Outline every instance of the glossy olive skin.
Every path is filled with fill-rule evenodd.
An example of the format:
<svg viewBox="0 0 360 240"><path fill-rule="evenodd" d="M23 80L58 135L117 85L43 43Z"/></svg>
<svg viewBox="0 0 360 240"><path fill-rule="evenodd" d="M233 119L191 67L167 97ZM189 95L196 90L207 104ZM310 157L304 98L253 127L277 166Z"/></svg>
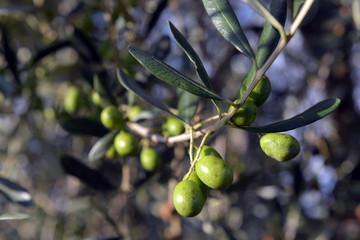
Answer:
<svg viewBox="0 0 360 240"><path fill-rule="evenodd" d="M274 159L281 162L285 162L290 160L296 157L299 153L301 149L301 147L297 139L292 136L287 134L273 133L269 133L261 137L260 141L260 145L265 154Z"/></svg>
<svg viewBox="0 0 360 240"><path fill-rule="evenodd" d="M101 121L104 126L109 129L118 129L122 128L124 122L122 113L114 106L110 105L103 109L100 116Z"/></svg>
<svg viewBox="0 0 360 240"><path fill-rule="evenodd" d="M223 190L227 188L232 184L233 178L233 172L230 166L224 161L220 158L213 156L206 156L200 159L195 165L196 172L198 176L203 183L209 187L213 189L219 189Z"/></svg>
<svg viewBox="0 0 360 240"><path fill-rule="evenodd" d="M173 201L176 211L181 215L185 217L193 217L199 214L203 208L204 202L203 196L201 191L199 187L194 181L190 180L184 180L180 182L176 185L176 186L173 193Z"/></svg>
<svg viewBox="0 0 360 240"><path fill-rule="evenodd" d="M199 159L203 158L203 157L211 155L211 156L215 156L216 157L221 158L221 155L213 148L209 146L205 145L202 148L201 153L200 151ZM195 157L197 154L198 150L195 153Z"/></svg>
<svg viewBox="0 0 360 240"><path fill-rule="evenodd" d="M143 108L141 106L135 105L133 106L128 110L127 115L129 120L131 121L135 121L137 116L143 111Z"/></svg>
<svg viewBox="0 0 360 240"><path fill-rule="evenodd" d="M178 119L174 117L168 117L165 123L165 130L169 136L176 136L181 134L184 133L185 129L185 128L182 122Z"/></svg>
<svg viewBox="0 0 360 240"><path fill-rule="evenodd" d="M127 132L123 131L122 131L115 137L114 142L114 146L117 153L121 156L127 156L134 155L137 153L138 149L138 142L135 138L134 136Z"/></svg>
<svg viewBox="0 0 360 240"><path fill-rule="evenodd" d="M65 111L71 114L75 113L79 108L81 104L81 99L80 92L77 87L72 87L68 89L64 97L64 107Z"/></svg>
<svg viewBox="0 0 360 240"><path fill-rule="evenodd" d="M238 126L248 126L256 119L257 113L257 108L255 104L251 101L246 101L245 104L240 107L235 114L231 117L230 121L234 124ZM230 106L229 111L234 107L232 106Z"/></svg>
<svg viewBox="0 0 360 240"><path fill-rule="evenodd" d="M196 171L192 171L188 179L189 180L194 181L199 187L203 195L203 198L205 202L207 198L208 197L209 191L210 190L208 186L207 186L201 181L197 175ZM183 179L184 180L187 176L187 174L186 173Z"/></svg>
<svg viewBox="0 0 360 240"><path fill-rule="evenodd" d="M141 151L140 156L140 160L142 167L146 170L150 172L157 170L161 165L162 159L161 161L161 156L152 148L145 148Z"/></svg>
<svg viewBox="0 0 360 240"><path fill-rule="evenodd" d="M268 77L264 76L255 87L248 97L248 100L252 101L258 107L265 103L269 96L271 92L271 83ZM243 88L242 87L240 96L242 96L244 93L245 92Z"/></svg>

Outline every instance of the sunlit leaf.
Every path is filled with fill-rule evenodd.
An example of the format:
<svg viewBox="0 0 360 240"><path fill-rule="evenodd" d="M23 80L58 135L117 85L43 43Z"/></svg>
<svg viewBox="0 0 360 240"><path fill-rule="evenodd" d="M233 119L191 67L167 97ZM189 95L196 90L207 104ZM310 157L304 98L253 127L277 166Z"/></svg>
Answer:
<svg viewBox="0 0 360 240"><path fill-rule="evenodd" d="M236 49L251 59L255 59L255 56L251 48L247 38L244 33L236 16L233 9L227 0L203 0L203 4L205 8L208 15L209 15L212 22L215 27L225 39L231 43Z"/></svg>
<svg viewBox="0 0 360 240"><path fill-rule="evenodd" d="M191 79L187 77L175 69L160 60L149 54L141 50L134 47L129 47L129 52L147 69L155 76L161 80L182 89L187 91L195 95L206 98L223 101L230 101L220 96L214 92L205 88L198 83Z"/></svg>
<svg viewBox="0 0 360 240"><path fill-rule="evenodd" d="M26 214L18 213L0 213L0 220L20 220L29 218L30 216Z"/></svg>
<svg viewBox="0 0 360 240"><path fill-rule="evenodd" d="M29 192L24 188L18 184L5 178L0 177L0 192L4 194L10 201L26 206L33 206L34 204L31 196Z"/></svg>
<svg viewBox="0 0 360 240"><path fill-rule="evenodd" d="M115 136L117 135L119 131L117 130L115 130L107 134L98 140L93 146L90 151L88 155L88 160L91 161L95 161L100 159L104 156L107 151L113 144Z"/></svg>
<svg viewBox="0 0 360 240"><path fill-rule="evenodd" d="M177 108L179 112L179 116L187 122L189 123L192 118L195 114L198 106L199 98L196 96L186 91L179 89L178 92L179 97L178 100Z"/></svg>
<svg viewBox="0 0 360 240"><path fill-rule="evenodd" d="M340 99L336 98L330 98L325 100L318 103L312 107L302 113L295 116L289 119L281 121L268 125L261 127L240 127L244 130L249 132L262 133L283 132L298 128L312 123L326 116L332 112L337 108L341 101Z"/></svg>

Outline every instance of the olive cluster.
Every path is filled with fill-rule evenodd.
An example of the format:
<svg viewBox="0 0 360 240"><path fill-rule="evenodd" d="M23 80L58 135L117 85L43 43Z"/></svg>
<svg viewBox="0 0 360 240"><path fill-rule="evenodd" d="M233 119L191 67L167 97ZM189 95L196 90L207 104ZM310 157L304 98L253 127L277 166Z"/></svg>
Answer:
<svg viewBox="0 0 360 240"><path fill-rule="evenodd" d="M187 217L193 217L200 213L205 203L210 189L216 189L223 190L228 188L233 181L233 172L230 166L224 161L216 150L206 145L202 147L202 148L195 165L195 169L186 174L181 182L178 183L175 188L173 194L173 200L175 208L180 215Z"/></svg>
<svg viewBox="0 0 360 240"><path fill-rule="evenodd" d="M284 162L295 158L300 151L300 145L296 138L292 136L287 134L273 133L269 133L260 137L260 146L264 153L270 157L281 162ZM269 96L271 89L271 83L268 77L264 76L262 78L250 94L247 100L236 112L231 118L230 121L237 126L248 126L256 119L257 113L257 108L264 104ZM240 97L245 92L243 87L240 90ZM229 109L229 112L233 107L232 105ZM235 101L235 103L239 101L239 99Z"/></svg>

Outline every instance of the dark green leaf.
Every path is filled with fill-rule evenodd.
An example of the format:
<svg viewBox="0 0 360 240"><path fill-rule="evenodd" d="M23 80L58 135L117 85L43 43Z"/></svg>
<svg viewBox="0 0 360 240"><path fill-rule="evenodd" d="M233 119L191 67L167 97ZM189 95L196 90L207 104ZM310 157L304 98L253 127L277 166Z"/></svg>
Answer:
<svg viewBox="0 0 360 240"><path fill-rule="evenodd" d="M182 74L178 71L160 60L149 54L143 51L133 47L129 47L129 52L147 69L154 75L161 80L182 89L187 91L195 95L206 98L223 101L229 101L212 91L205 88L198 83Z"/></svg>
<svg viewBox="0 0 360 240"><path fill-rule="evenodd" d="M156 9L152 14L148 24L144 38L146 38L156 24L160 16L163 11L167 6L168 4L168 0L161 0L158 4Z"/></svg>
<svg viewBox="0 0 360 240"><path fill-rule="evenodd" d="M337 98L330 98L325 100L318 103L304 112L289 119L281 121L268 125L261 127L240 127L244 130L249 132L262 133L283 132L298 128L312 123L326 116L332 112L337 108L341 101Z"/></svg>
<svg viewBox="0 0 360 240"><path fill-rule="evenodd" d="M0 220L20 220L29 218L30 216L26 214L18 213L0 213Z"/></svg>
<svg viewBox="0 0 360 240"><path fill-rule="evenodd" d="M280 39L280 35L276 29L272 27L272 25L268 22L266 22L262 31L258 45L258 49L256 53L256 61L259 68L263 66L263 65L276 47ZM287 0L272 0L270 7L270 13L278 20L280 24L284 25L286 19L287 11ZM240 97L244 94L251 83L255 75L255 66L253 65L250 70L247 77L244 81L242 85L239 93Z"/></svg>
<svg viewBox="0 0 360 240"><path fill-rule="evenodd" d="M300 25L300 27L302 27L312 21L315 16L316 16L318 9L318 0L314 0L314 1L309 11ZM305 0L294 0L293 3L293 19L295 19L302 7L305 2Z"/></svg>
<svg viewBox="0 0 360 240"><path fill-rule="evenodd" d="M212 91L213 91L213 89L211 85L209 77L203 65L201 60L198 55L178 29L169 21L169 24L171 32L174 38L186 54L191 61L192 61L196 68L196 72L198 76L206 88ZM213 102L216 106L218 106L217 102L214 99Z"/></svg>
<svg viewBox="0 0 360 240"><path fill-rule="evenodd" d="M10 201L26 206L30 207L34 205L32 198L29 192L24 188L18 184L5 178L0 177L0 192L4 194Z"/></svg>
<svg viewBox="0 0 360 240"><path fill-rule="evenodd" d="M251 59L255 59L254 54L246 37L243 31L235 14L233 9L227 0L203 0L203 4L213 24L223 37L228 41L239 51Z"/></svg>
<svg viewBox="0 0 360 240"><path fill-rule="evenodd" d="M113 144L115 136L119 133L118 129L107 134L101 138L94 144L89 153L88 156L89 161L95 161L100 159L104 156L107 151Z"/></svg>
<svg viewBox="0 0 360 240"><path fill-rule="evenodd" d="M195 114L198 106L199 98L196 96L188 92L181 89L178 89L178 93L179 97L178 101L177 108L179 112L179 116L187 122L189 123L192 118Z"/></svg>
<svg viewBox="0 0 360 240"><path fill-rule="evenodd" d="M93 81L93 85L94 91L95 91L100 95L101 101L102 106L106 106L108 105L115 104L113 103L115 102L110 100L112 96L109 93L102 83L102 82L99 77L98 74L94 74Z"/></svg>
<svg viewBox="0 0 360 240"><path fill-rule="evenodd" d="M89 167L83 163L71 156L67 155L64 155L60 157L60 161L62 166L67 173L74 176L78 178L86 184L91 187L98 190L105 191L109 191L114 190L117 188L98 170L96 170Z"/></svg>
<svg viewBox="0 0 360 240"><path fill-rule="evenodd" d="M60 122L59 122L63 129L72 134L81 134L94 136L101 137L108 133L108 129L107 129L99 122L86 118L72 118L68 119L60 119Z"/></svg>
<svg viewBox="0 0 360 240"><path fill-rule="evenodd" d="M127 90L132 91L145 101L150 104L170 114L175 116L166 106L162 104L151 96L141 87L140 87L136 81L131 79L124 73L119 69L117 72L117 77L120 82Z"/></svg>

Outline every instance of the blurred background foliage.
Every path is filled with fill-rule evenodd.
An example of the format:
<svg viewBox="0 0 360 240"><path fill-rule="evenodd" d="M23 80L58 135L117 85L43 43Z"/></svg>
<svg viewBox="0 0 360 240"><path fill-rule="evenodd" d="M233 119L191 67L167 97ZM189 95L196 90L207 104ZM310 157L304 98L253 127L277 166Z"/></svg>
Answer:
<svg viewBox="0 0 360 240"><path fill-rule="evenodd" d="M126 0L122 1L76 0L1 0L0 5L0 169L1 178L0 213L9 213L0 217L7 220L0 221L0 239L288 239L333 239L360 240L360 166L359 162L360 126L360 64L359 25L359 0L341 0L318 1L317 11L312 21L303 26L266 74L272 82L273 90L267 103L260 108L255 126L290 117L329 97L339 97L342 101L340 107L331 115L313 124L289 132L300 140L303 150L295 160L281 164L267 157L261 152L257 135L237 130L221 129L209 141L235 170L235 182L226 192L212 191L202 213L195 218L183 219L173 211L171 197L174 186L181 179L189 165L185 142L171 146L156 145L163 158L163 167L157 173L147 173L141 168L137 157L111 159L103 158L98 161L88 162L88 153L96 141L108 132L99 122L99 114L103 106L112 103L126 111L127 106L135 103L151 110L149 105L125 91L115 77L115 70L120 67L140 82L159 101L175 107L177 98L176 90L154 79L128 55L127 46L133 45L150 52L189 76L196 77L193 67L171 36L168 26L169 19L184 34L200 56L212 80L214 91L235 101L241 83L251 66L251 62L222 39L209 20L200 1L180 0ZM230 1L251 44L255 48L265 20L260 17L241 1ZM63 100L66 90L75 85L80 90L82 105L78 111L70 115L64 111ZM196 119L202 119L217 113L210 101L201 99ZM156 114L156 121L145 121L146 126L159 129L166 114ZM93 91L99 92L105 105L97 107L91 100ZM9 187L19 194L10 195ZM226 111L227 105L220 105Z"/></svg>

